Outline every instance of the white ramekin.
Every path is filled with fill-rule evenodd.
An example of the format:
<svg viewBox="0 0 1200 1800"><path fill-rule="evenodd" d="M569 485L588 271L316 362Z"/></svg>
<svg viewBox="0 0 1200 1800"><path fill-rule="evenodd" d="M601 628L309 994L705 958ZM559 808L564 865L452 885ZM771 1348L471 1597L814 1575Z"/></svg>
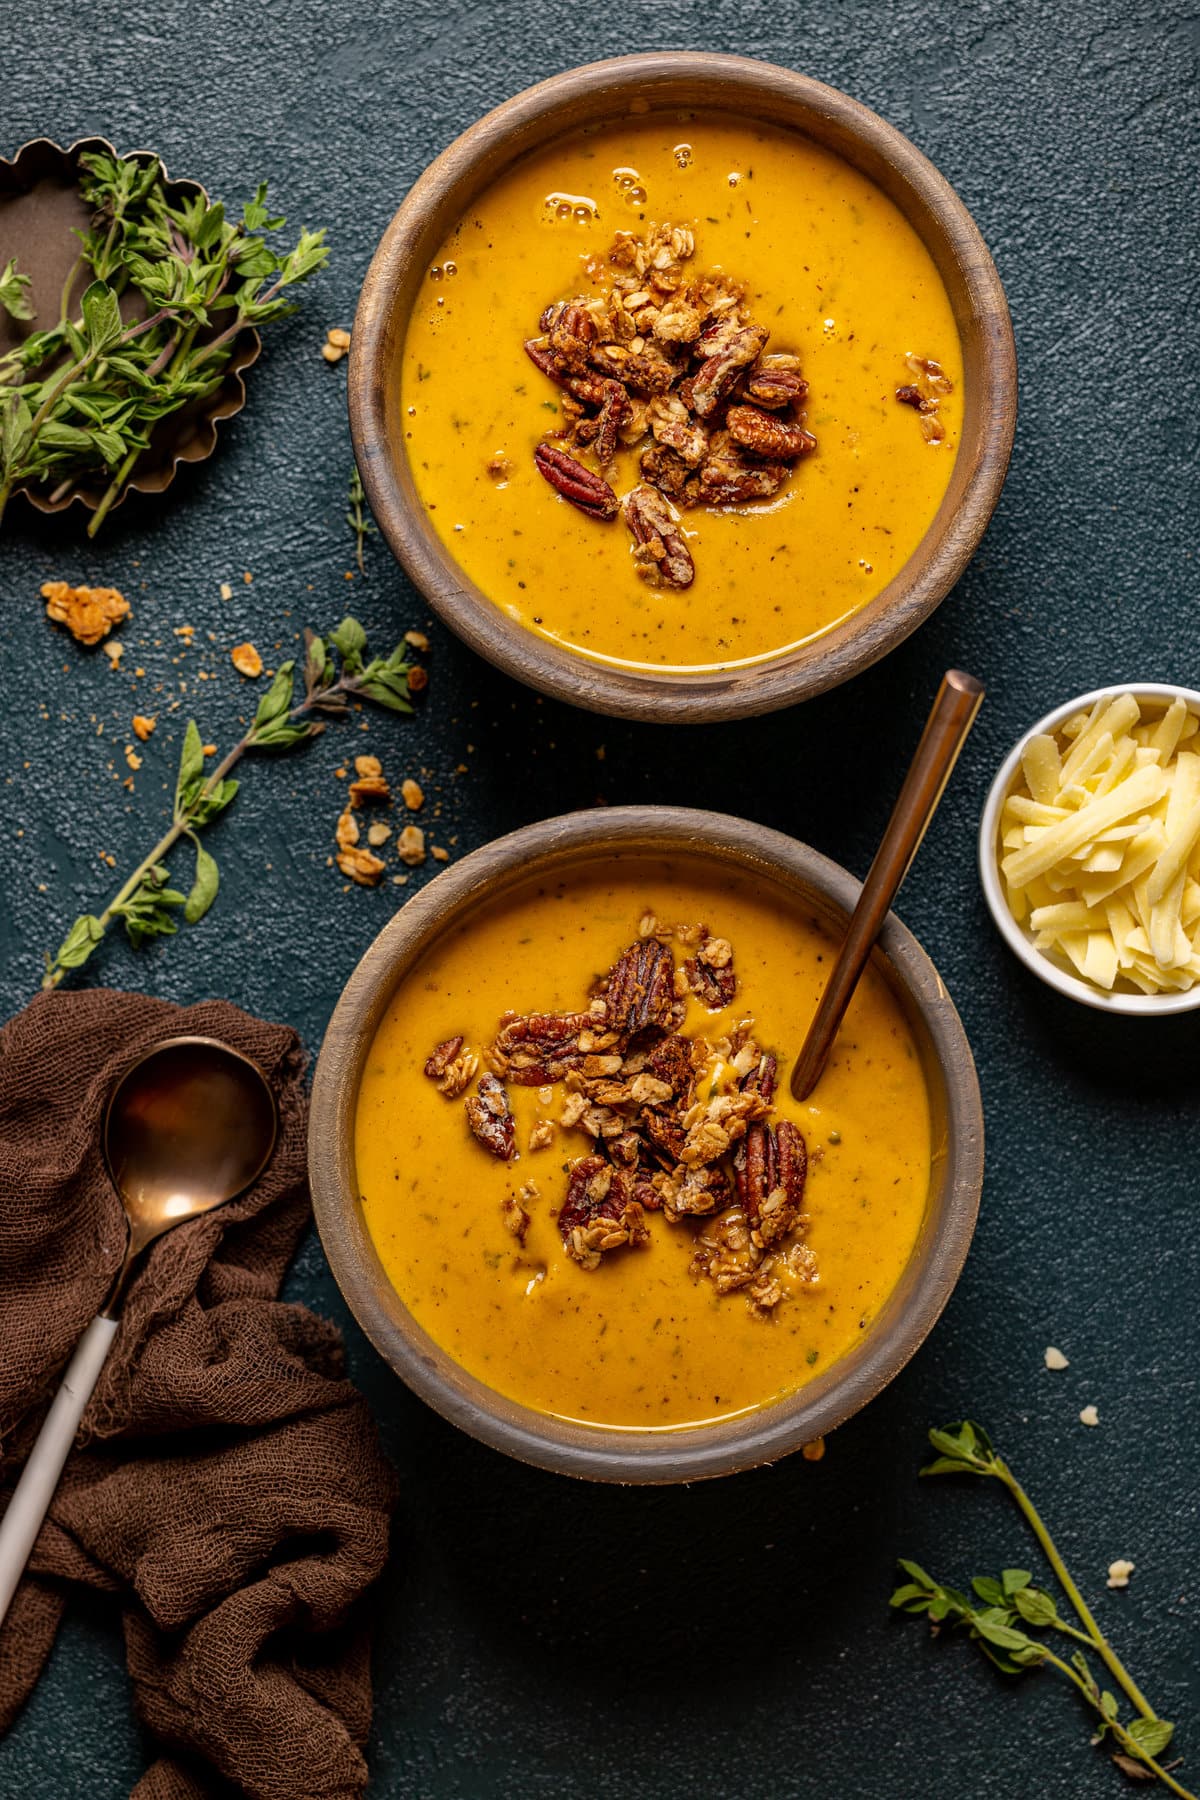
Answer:
<svg viewBox="0 0 1200 1800"><path fill-rule="evenodd" d="M1057 707L1024 732L1001 765L991 787L982 813L978 847L979 872L984 895L999 932L1019 959L1046 985L1082 1004L1107 1013L1140 1016L1156 1016L1186 1012L1200 1007L1200 981L1189 991L1147 995L1126 991L1105 991L1064 968L1053 957L1035 946L1032 933L1010 912L999 867L1000 815L1004 802L1021 776L1021 754L1028 740L1039 733L1056 733L1074 713L1092 708L1096 701L1130 692L1140 701L1160 702L1163 711L1178 697L1194 712L1200 715L1200 691L1167 683L1123 681L1077 696Z"/></svg>

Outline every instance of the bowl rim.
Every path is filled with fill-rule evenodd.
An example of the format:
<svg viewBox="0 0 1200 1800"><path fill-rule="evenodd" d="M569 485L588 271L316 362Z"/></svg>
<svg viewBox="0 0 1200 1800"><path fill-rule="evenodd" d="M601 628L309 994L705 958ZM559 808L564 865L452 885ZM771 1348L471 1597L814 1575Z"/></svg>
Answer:
<svg viewBox="0 0 1200 1800"><path fill-rule="evenodd" d="M565 1474L626 1483L684 1482L773 1461L835 1428L881 1391L911 1358L939 1317L959 1277L975 1227L983 1179L983 1117L974 1061L958 1014L929 958L894 913L887 916L876 955L944 1089L929 1200L922 1231L903 1274L859 1343L800 1390L744 1415L712 1425L656 1430L569 1424L511 1401L462 1369L412 1318L387 1278L364 1223L353 1158L353 1118L361 1072L381 1016L423 949L472 909L544 872L594 862L606 853L705 859L790 887L798 902L833 917L849 918L861 886L848 872L799 841L731 816L681 808L630 806L569 814L537 822L490 843L445 870L400 908L365 952L338 1001L317 1062L310 1115L309 1166L315 1221L333 1276L362 1329L396 1374L443 1417L486 1444L526 1462Z"/></svg>
<svg viewBox="0 0 1200 1800"><path fill-rule="evenodd" d="M1200 982L1188 991L1151 995L1103 990L1058 966L1045 952L1038 950L1024 927L1014 917L1007 902L999 870L998 837L1001 809L1020 771L1021 753L1031 736L1055 731L1076 712L1090 708L1099 700L1127 693L1168 703L1179 697L1200 716L1200 691L1172 683L1128 681L1095 688L1055 707L1021 734L999 767L989 789L981 816L977 844L978 869L985 900L999 933L1021 962L1046 985L1075 1002L1105 1013L1135 1017L1174 1016L1200 1007Z"/></svg>
<svg viewBox="0 0 1200 1800"><path fill-rule="evenodd" d="M363 282L352 334L348 387L352 441L368 497L382 534L415 585L446 625L494 666L546 695L613 717L700 722L762 714L828 690L885 656L933 612L964 572L991 518L1006 476L1018 408L1015 345L1004 289L979 229L952 186L906 136L868 107L815 79L758 59L696 52L656 51L616 57L567 70L512 97L461 133L418 177L383 234ZM618 112L626 99L648 110L685 104L684 85L703 101L716 86L728 89L726 108L774 105L789 112L791 129L843 135L842 155L852 146L896 181L893 203L911 202L911 222L935 257L962 330L968 319L977 326L979 370L968 387L963 435L946 494L916 549L884 589L851 615L789 652L711 676L633 671L570 651L507 616L459 569L389 448L388 406L393 300L410 268L423 259L423 239L446 214L462 212L483 180L520 156L543 141L531 135L579 103Z"/></svg>

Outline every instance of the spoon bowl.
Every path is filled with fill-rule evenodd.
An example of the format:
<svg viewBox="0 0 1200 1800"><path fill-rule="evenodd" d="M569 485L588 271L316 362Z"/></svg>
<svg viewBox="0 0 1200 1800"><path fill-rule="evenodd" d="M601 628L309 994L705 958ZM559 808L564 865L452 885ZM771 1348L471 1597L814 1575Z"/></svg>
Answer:
<svg viewBox="0 0 1200 1800"><path fill-rule="evenodd" d="M0 1525L0 1624L6 1614L47 1511L80 1422L117 1331L120 1306L141 1251L171 1228L234 1199L255 1181L271 1157L279 1130L275 1097L258 1065L218 1040L182 1036L159 1042L128 1070L114 1088L106 1109L101 1136L105 1163L129 1221L128 1241L122 1265L105 1305L80 1338Z"/></svg>
<svg viewBox="0 0 1200 1800"><path fill-rule="evenodd" d="M103 1143L105 1162L129 1220L130 1236L127 1263L160 1234L186 1219L200 1216L245 1191L263 1170L273 1150L278 1128L276 1101L262 1073L252 1061L217 1041L200 1037L180 1037L158 1044L127 1071L112 1093L104 1116Z"/></svg>

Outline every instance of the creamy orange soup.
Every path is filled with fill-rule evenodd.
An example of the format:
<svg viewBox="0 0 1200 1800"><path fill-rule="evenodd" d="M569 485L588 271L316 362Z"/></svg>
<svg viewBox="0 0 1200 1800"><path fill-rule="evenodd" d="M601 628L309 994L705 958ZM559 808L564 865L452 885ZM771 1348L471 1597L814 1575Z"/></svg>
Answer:
<svg viewBox="0 0 1200 1800"><path fill-rule="evenodd" d="M546 638L610 663L697 673L752 662L819 635L877 595L913 553L944 495L956 452L961 418L961 353L949 300L929 254L897 208L860 173L801 136L739 120L668 115L581 134L519 162L483 194L443 244L411 314L399 377L411 465L420 498L456 560L498 608ZM691 508L682 518L697 577L684 591L650 585L638 575L629 534L620 518L597 524L561 499L533 468L533 449L561 421L562 394L522 351L548 302L589 291L585 265L624 229L644 236L653 221L691 227L697 268L723 270L746 287L746 311L771 332L768 352L796 352L809 387L804 424L818 442L774 499L730 509ZM938 360L954 387L939 409L944 441L926 443L915 411L896 400L909 354ZM628 450L619 460L618 494L638 482L637 459ZM501 481L487 470L492 458L506 458L511 470Z"/></svg>
<svg viewBox="0 0 1200 1800"><path fill-rule="evenodd" d="M901 1276L920 1229L930 1185L930 1110L916 1047L890 987L872 968L861 981L825 1075L809 1102L797 1106L787 1093L787 1072L828 970L831 942L812 921L760 883L726 875L717 880L692 866L633 859L525 890L482 911L435 946L402 985L377 1032L363 1075L355 1125L356 1164L367 1224L392 1283L416 1319L457 1362L497 1391L538 1411L577 1421L632 1428L672 1428L744 1413L800 1388L858 1343ZM647 908L663 920L704 921L733 945L739 990L725 1014L690 999L682 1031L717 1038L750 1014L758 1042L779 1056L778 1116L799 1125L809 1150L805 1239L816 1256L819 1279L762 1314L740 1293L722 1294L688 1271L698 1232L708 1222L649 1214L650 1241L644 1248L622 1247L588 1270L566 1257L555 1216L566 1190L568 1163L592 1149L585 1134L558 1128L548 1149L528 1149L533 1123L560 1112L562 1087L548 1106L538 1089L508 1084L519 1156L509 1163L488 1155L468 1130L462 1100L447 1100L421 1071L435 1044L457 1032L478 1052L491 1043L503 1012L571 1011L632 939ZM538 1190L523 1244L506 1230L502 1208L532 1181Z"/></svg>

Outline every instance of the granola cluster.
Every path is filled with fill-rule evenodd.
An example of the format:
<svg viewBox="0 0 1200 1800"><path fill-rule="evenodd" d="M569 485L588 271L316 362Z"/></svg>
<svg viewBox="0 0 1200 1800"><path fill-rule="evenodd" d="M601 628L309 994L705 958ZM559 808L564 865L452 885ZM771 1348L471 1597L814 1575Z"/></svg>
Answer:
<svg viewBox="0 0 1200 1800"><path fill-rule="evenodd" d="M775 1115L776 1058L756 1044L750 1017L714 1038L682 1032L689 994L715 1015L731 1007L737 993L733 948L702 925L665 927L647 913L635 940L617 960L584 1008L565 1014L506 1014L484 1057L487 1067L464 1102L468 1127L483 1148L507 1163L520 1154L507 1086L537 1087L544 1112L557 1105L557 1116L537 1119L529 1136L529 1151L552 1147L559 1129L588 1138L589 1150L564 1164L567 1179L556 1217L566 1254L584 1269L595 1269L607 1253L650 1242L649 1214L661 1213L668 1225L699 1224L690 1270L723 1295L743 1290L754 1310L770 1311L797 1285L813 1286L819 1279L814 1255L801 1238L808 1155L801 1130ZM481 1060L457 1034L435 1047L423 1070L449 1100L462 1097L475 1079ZM536 1201L540 1191L532 1182L522 1189L522 1200ZM506 1213L506 1224L523 1240L524 1226Z"/></svg>
<svg viewBox="0 0 1200 1800"><path fill-rule="evenodd" d="M935 444L942 442L945 436L945 427L938 415L939 402L954 389L941 364L934 359L910 354L905 359L906 368L912 379L895 389L897 401L914 409L918 415L922 435L926 443Z"/></svg>
<svg viewBox="0 0 1200 1800"><path fill-rule="evenodd" d="M696 270L694 234L683 226L653 225L647 238L619 232L610 250L587 265L595 292L554 302L541 314L540 335L524 344L532 363L560 387L565 427L535 449L536 468L564 499L600 522L622 515L633 538L639 573L654 583L685 589L694 579L694 562L680 524L681 508L738 506L772 497L784 486L794 464L817 447L802 421L807 388L794 355L765 353L769 332L745 315L743 289L721 272ZM620 499L615 488L617 451L622 447L637 452L641 481Z"/></svg>

